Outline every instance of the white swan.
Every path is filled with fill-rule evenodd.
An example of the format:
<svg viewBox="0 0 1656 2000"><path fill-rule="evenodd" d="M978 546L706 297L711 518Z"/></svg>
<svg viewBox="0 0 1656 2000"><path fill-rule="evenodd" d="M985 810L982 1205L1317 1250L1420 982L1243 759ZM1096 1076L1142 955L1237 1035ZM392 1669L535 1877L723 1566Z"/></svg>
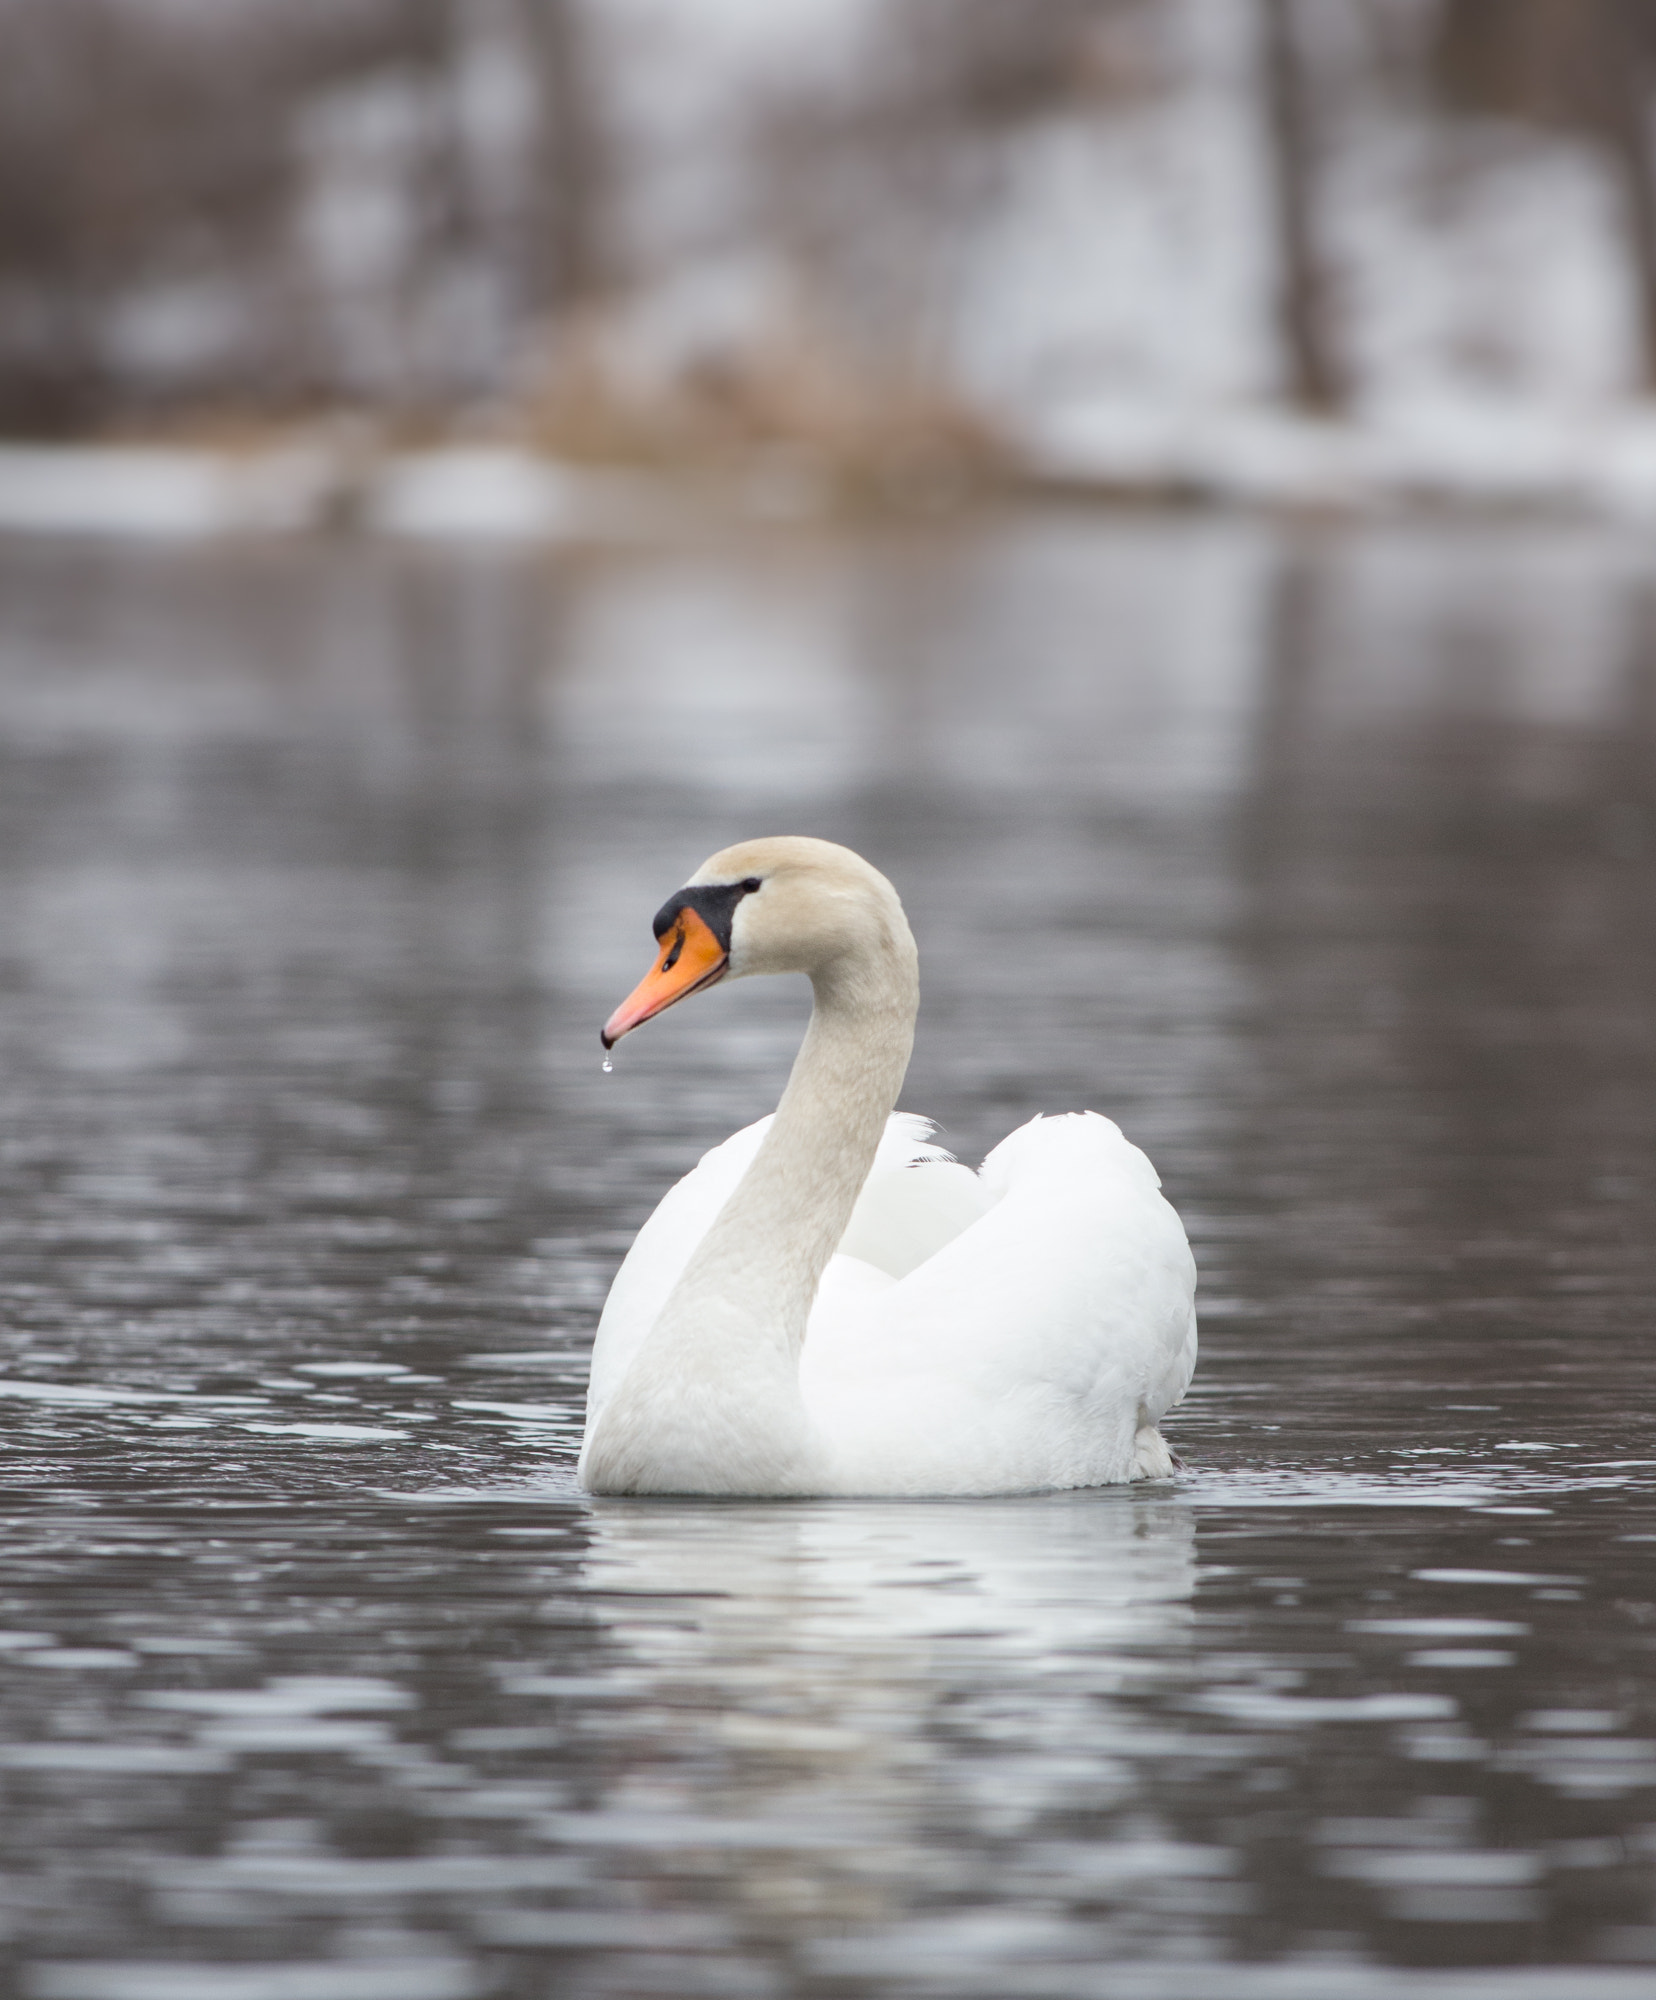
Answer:
<svg viewBox="0 0 1656 2000"><path fill-rule="evenodd" d="M1029 1122L997 1146L977 1177L927 1144L927 1122L892 1111L910 1056L918 1000L917 951L894 888L850 849L788 836L744 843L715 854L654 918L659 961L603 1029L605 1047L667 1006L728 976L804 971L814 984L812 1019L776 1113L726 1140L667 1194L639 1233L611 1288L596 1336L579 1479L594 1494L901 1495L999 1494L1167 1476L1173 1463L1156 1425L1184 1393L1196 1359L1195 1266L1182 1227L1145 1155L1092 1112Z"/></svg>

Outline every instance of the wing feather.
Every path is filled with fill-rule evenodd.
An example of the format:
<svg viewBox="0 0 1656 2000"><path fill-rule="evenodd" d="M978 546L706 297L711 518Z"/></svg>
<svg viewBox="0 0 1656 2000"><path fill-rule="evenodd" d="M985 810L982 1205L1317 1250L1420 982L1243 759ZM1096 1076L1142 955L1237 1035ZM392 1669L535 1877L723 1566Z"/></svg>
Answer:
<svg viewBox="0 0 1656 2000"><path fill-rule="evenodd" d="M1110 1122L1091 1113L1033 1121L1010 1136L987 1160L980 1180L989 1204L980 1218L879 1296L858 1298L839 1310L826 1295L812 1323L800 1372L808 1408L836 1447L841 1491L890 1485L892 1466L902 1465L912 1491L1010 1490L1021 1485L1082 1484L1129 1477L1138 1427L1155 1421L1182 1394L1194 1357L1194 1266L1183 1230L1147 1159Z"/></svg>

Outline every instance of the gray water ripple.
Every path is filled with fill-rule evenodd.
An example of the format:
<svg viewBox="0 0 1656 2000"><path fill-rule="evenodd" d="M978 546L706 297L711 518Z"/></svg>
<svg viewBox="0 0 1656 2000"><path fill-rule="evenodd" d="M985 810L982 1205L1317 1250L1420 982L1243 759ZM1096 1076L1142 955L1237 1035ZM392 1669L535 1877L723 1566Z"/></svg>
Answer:
<svg viewBox="0 0 1656 2000"><path fill-rule="evenodd" d="M1656 964L1649 955L1656 665L1643 546L1521 528L1288 533L1216 522L1034 517L956 528L557 562L336 547L155 552L0 546L0 1960L26 2000L611 2000L642 1994L1106 2000L1632 2000L1656 1967L1655 1535ZM913 1505L591 1503L573 1483L591 1327L615 1262L665 1184L775 1100L803 1015L785 982L750 982L671 1014L600 1075L593 1030L641 969L649 913L695 860L739 833L791 823L852 842L899 879L922 944L926 995L908 1096L969 1160L1033 1111L1093 1103L1149 1149L1190 1227L1202 1274L1203 1367L1168 1432L1188 1469L1146 1490Z"/></svg>

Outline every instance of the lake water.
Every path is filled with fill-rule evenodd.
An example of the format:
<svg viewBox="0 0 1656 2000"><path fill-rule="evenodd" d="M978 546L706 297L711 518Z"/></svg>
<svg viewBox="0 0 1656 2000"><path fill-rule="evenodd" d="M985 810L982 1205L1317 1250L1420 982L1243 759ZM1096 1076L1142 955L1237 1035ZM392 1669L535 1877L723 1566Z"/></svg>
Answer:
<svg viewBox="0 0 1656 2000"><path fill-rule="evenodd" d="M565 558L333 545L172 550L15 543L0 548L0 1787L0 1944L18 2000L892 2000L1650 2000L1656 1975L1656 594L1645 548L1580 532L1445 525L1295 533L1220 521L1040 516L964 526L678 543ZM1203 1362L1168 1430L1183 1476L1139 1489L949 1504L589 1503L571 1478L595 1312L632 1230L700 1150L771 1107L805 1017L802 984L758 981L681 1007L601 1064L597 1027L650 959L649 915L709 850L774 830L822 833L868 852L902 889L921 945L925 1002L907 1095L969 1161L1036 1109L1103 1109L1153 1154L1202 1269Z"/></svg>

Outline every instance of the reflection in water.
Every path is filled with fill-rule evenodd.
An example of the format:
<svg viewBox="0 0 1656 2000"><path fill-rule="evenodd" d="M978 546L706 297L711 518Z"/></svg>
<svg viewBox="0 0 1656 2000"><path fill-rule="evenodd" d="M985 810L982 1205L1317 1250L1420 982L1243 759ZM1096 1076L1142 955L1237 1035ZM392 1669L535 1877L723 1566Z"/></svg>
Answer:
<svg viewBox="0 0 1656 2000"><path fill-rule="evenodd" d="M715 1683L729 1671L774 1670L790 1656L810 1657L829 1680L911 1649L924 1679L931 1641L970 1639L965 1651L971 1673L1041 1672L1070 1654L1087 1653L1098 1671L1110 1647L1168 1643L1187 1622L1194 1577L1194 1518L1182 1498L1113 1491L1084 1496L1039 1496L1022 1505L980 1502L798 1507L606 1505L595 1508L584 1574L592 1591L704 1597L694 1664L674 1640L665 1657ZM606 1612L605 1620L648 1660L654 1648L647 1630Z"/></svg>
<svg viewBox="0 0 1656 2000"><path fill-rule="evenodd" d="M1068 1816L1105 1814L1135 1792L1128 1747L1135 1720L1114 1697L1161 1675L1188 1635L1195 1578L1194 1514L1180 1499L1115 1493L1007 1502L769 1507L605 1503L595 1510L583 1587L628 1668L629 1701L672 1720L646 1740L627 1729L599 1819L669 1809L738 1843L720 1887L754 1922L782 1908L818 1923L894 1921L941 1889L954 1899L994 1890L983 1860L1020 1848L1019 1869L1060 1866L1055 1851L1037 1861L1031 1844L1069 1835ZM1148 1858L1112 1841L1117 1870L1155 1872L1161 1848L1145 1822ZM944 1833L956 1855L981 1859L939 1877L938 1842Z"/></svg>
<svg viewBox="0 0 1656 2000"><path fill-rule="evenodd" d="M1489 1389L1543 1427L1555 1424L1557 1381L1598 1382L1610 1413L1649 1372L1648 1350L1627 1338L1649 1295L1648 1232L1656 1205L1656 985L1652 696L1656 665L1642 580L1618 588L1605 550L1568 541L1527 549L1521 580L1501 540L1475 537L1454 558L1412 541L1290 549L1274 583L1268 669L1258 713L1257 777L1243 803L1240 954L1254 981L1241 1132L1273 1305L1332 1334L1375 1335L1450 1402L1476 1403Z"/></svg>
<svg viewBox="0 0 1656 2000"><path fill-rule="evenodd" d="M1647 1992L1656 1955L1650 1298L1656 1294L1656 637L1642 551L1590 536L1508 528L1282 534L1233 524L1060 518L733 550L714 544L558 562L325 547L192 553L0 548L0 1316L6 1555L0 1567L0 1951L24 2000L505 2000L656 1994L1323 2000L1614 2000ZM1095 1105L1147 1147L1190 1226L1203 1276L1204 1368L1169 1434L1192 1468L1169 1489L943 1507L588 1505L570 1481L594 1313L632 1228L703 1148L773 1104L802 1023L803 995L763 981L673 1012L600 1074L595 1027L636 975L644 918L692 862L736 836L791 827L850 842L902 884L923 952L924 1006L906 1100L970 1159L1035 1109Z"/></svg>

